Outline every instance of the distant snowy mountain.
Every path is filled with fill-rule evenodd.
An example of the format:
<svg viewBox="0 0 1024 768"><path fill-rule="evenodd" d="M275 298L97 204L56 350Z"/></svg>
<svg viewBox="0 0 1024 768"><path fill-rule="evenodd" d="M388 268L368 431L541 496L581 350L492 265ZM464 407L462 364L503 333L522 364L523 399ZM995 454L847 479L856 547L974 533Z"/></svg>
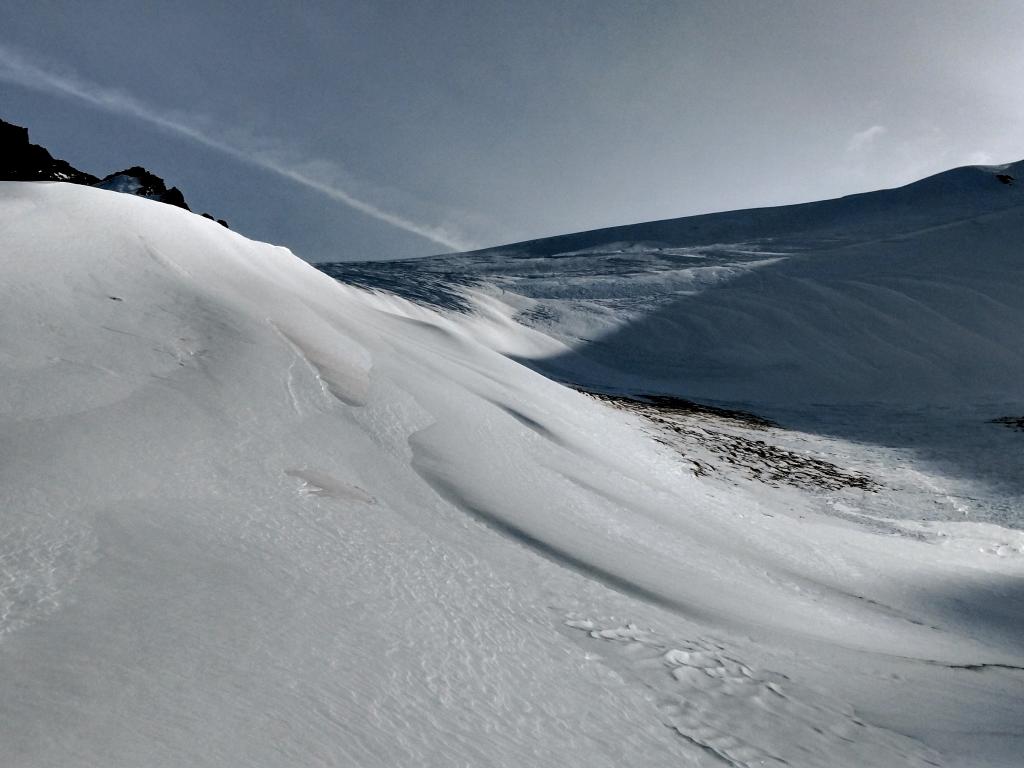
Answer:
<svg viewBox="0 0 1024 768"><path fill-rule="evenodd" d="M612 228L533 241L464 254L398 262L320 265L325 272L355 284L391 291L438 307L473 310L502 324L508 318L539 333L519 335L508 351L557 378L596 388L673 394L693 398L775 405L858 402L1024 401L1024 312L1024 185L1024 162L1006 166L958 168L900 188L808 204L714 214Z"/></svg>
<svg viewBox="0 0 1024 768"><path fill-rule="evenodd" d="M1019 765L1024 701L1024 542L1016 349L1021 308L1019 192L1010 169L965 171L886 195L927 201L899 216L868 196L790 210L738 213L606 233L401 265L352 265L333 269L383 292L338 283L292 255L150 198L64 183L0 182L0 490L0 745L10 766L607 766L851 767Z"/></svg>
<svg viewBox="0 0 1024 768"><path fill-rule="evenodd" d="M0 120L0 181L59 181L98 187L102 189L144 197L172 205L190 211L183 194L177 187L167 187L164 180L141 166L134 166L119 172L113 173L101 179L73 167L65 161L53 158L46 148L30 143L28 129ZM214 219L209 213L202 213L202 217ZM223 226L228 226L224 220L216 219Z"/></svg>
<svg viewBox="0 0 1024 768"><path fill-rule="evenodd" d="M394 294L460 317L459 324L493 349L570 386L645 402L660 396L753 413L794 429L861 442L902 463L911 455L918 470L940 472L951 503L935 505L928 517L946 519L964 517L1024 528L1024 450L994 433L993 424L1014 425L1024 413L1024 192L1024 161L1003 166L957 168L899 188L800 205L727 212L585 232L468 253L414 260L319 265L323 271L347 283Z"/></svg>

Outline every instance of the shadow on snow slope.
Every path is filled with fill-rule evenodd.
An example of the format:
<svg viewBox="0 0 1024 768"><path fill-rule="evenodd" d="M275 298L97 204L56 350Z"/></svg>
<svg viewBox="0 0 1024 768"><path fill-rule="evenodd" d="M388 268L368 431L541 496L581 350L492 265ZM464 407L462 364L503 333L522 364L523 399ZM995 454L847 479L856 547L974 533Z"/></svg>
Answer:
<svg viewBox="0 0 1024 768"><path fill-rule="evenodd" d="M579 233L464 254L400 262L320 265L331 276L445 310L472 311L466 288L478 287L527 299L517 319L568 343L559 356L519 355L516 360L552 378L598 391L669 395L753 411L794 429L912 453L916 459L944 474L997 490L1011 505L1024 498L1024 458L1019 435L989 421L1024 413L1024 306L1020 299L1024 281L1024 192L1024 161L1001 168L961 167L900 188L801 205L714 214ZM576 310L580 303L599 320L585 334L566 326L560 309Z"/></svg>

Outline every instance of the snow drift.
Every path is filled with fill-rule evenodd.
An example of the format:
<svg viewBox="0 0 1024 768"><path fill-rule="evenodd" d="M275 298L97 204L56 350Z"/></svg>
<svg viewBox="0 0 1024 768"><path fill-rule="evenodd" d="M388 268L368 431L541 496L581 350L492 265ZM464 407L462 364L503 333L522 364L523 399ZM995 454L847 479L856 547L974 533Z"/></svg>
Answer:
<svg viewBox="0 0 1024 768"><path fill-rule="evenodd" d="M458 292L469 285L488 295L486 306L543 334L506 348L551 375L591 387L678 394L686 397L764 405L883 402L897 404L984 402L1019 406L1024 400L1024 306L1019 298L1024 279L1024 162L1007 166L958 168L903 187L807 204L713 214L585 232L453 256L383 264L329 265L324 270L365 285L399 291L415 299L434 282Z"/></svg>
<svg viewBox="0 0 1024 768"><path fill-rule="evenodd" d="M557 384L492 348L525 342L516 327L451 315L337 283L280 248L251 242L207 220L140 198L63 184L0 183L0 236L5 269L0 291L0 479L4 511L0 539L0 743L11 765L641 765L1010 765L1018 753L1024 649L1020 642L1024 540L1014 531L989 525L910 525L879 530L820 512L823 497L694 474L631 415ZM847 491L843 504L867 497L869 491Z"/></svg>

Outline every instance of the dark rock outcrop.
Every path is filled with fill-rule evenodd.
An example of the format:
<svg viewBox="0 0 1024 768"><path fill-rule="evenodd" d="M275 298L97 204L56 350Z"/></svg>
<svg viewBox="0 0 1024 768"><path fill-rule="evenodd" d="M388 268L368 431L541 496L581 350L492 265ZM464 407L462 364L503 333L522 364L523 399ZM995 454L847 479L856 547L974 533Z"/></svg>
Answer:
<svg viewBox="0 0 1024 768"><path fill-rule="evenodd" d="M0 180L27 181L61 181L79 184L91 185L99 181L96 177L75 168L65 161L53 158L47 150L41 146L30 143L28 129L0 120Z"/></svg>
<svg viewBox="0 0 1024 768"><path fill-rule="evenodd" d="M141 166L135 166L109 175L93 185L100 188L137 195L169 204L187 210L191 210L187 204L181 191L176 187L167 188L164 180Z"/></svg>
<svg viewBox="0 0 1024 768"><path fill-rule="evenodd" d="M226 228L230 228L228 224L225 220L221 219L216 219L211 215L207 213L200 214L205 218L212 220L214 220L219 224Z"/></svg>
<svg viewBox="0 0 1024 768"><path fill-rule="evenodd" d="M141 166L133 166L122 171L110 174L102 179L75 168L65 161L53 158L47 149L30 143L28 129L0 120L0 181L57 181L98 187L104 189L148 198L191 211L180 189L166 186L164 180ZM228 226L224 219L216 219L222 226ZM211 215L203 213L204 217L214 219Z"/></svg>

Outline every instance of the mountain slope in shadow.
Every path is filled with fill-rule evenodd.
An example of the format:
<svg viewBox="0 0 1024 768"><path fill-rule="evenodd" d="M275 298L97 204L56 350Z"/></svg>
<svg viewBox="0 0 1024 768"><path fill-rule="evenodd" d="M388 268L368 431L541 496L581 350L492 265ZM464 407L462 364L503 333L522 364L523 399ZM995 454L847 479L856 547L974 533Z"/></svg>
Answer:
<svg viewBox="0 0 1024 768"><path fill-rule="evenodd" d="M751 411L794 428L911 452L944 474L998 486L1015 498L1024 498L1024 464L1017 434L989 420L1024 415L1024 196L1020 184L1024 161L1005 166L957 168L900 188L799 205L712 214L577 233L469 253L400 262L331 265L324 269L338 278L470 315L469 323L498 350L557 380L595 391L672 396Z"/></svg>

